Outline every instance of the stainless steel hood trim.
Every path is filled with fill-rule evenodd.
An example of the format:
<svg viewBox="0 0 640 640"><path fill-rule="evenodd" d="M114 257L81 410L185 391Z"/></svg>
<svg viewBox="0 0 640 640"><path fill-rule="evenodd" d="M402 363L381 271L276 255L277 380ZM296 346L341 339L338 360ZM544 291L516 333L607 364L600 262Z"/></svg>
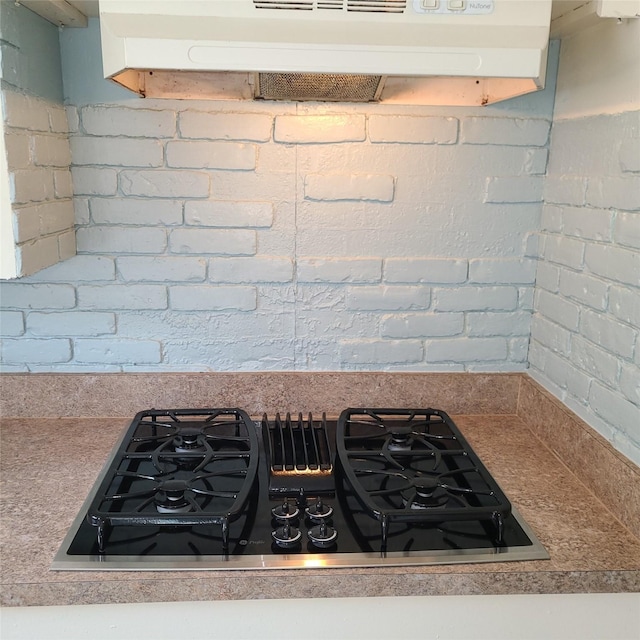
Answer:
<svg viewBox="0 0 640 640"><path fill-rule="evenodd" d="M105 555L71 556L66 553L78 530L121 442L119 438L82 506L70 527L51 565L50 570L97 571L175 571L287 569L349 568L405 566L425 566L535 560L547 560L551 557L514 506L511 513L532 542L532 546L458 550L443 550L412 552L315 554L231 556L112 556ZM256 429L260 430L260 422L255 422Z"/></svg>

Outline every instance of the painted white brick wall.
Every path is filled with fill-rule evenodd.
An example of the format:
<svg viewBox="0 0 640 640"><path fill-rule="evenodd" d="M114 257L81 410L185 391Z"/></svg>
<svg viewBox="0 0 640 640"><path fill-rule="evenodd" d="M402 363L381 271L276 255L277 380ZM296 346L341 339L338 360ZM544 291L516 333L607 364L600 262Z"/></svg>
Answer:
<svg viewBox="0 0 640 640"><path fill-rule="evenodd" d="M531 373L633 460L640 463L640 178L638 139L640 133L640 111L615 115L606 115L555 122L553 126L549 169L544 188L545 212L536 287L536 303L531 332Z"/></svg>
<svg viewBox="0 0 640 640"><path fill-rule="evenodd" d="M74 228L74 214L70 168L71 157L65 111L63 107L50 101L25 94L7 88L2 91L5 118L4 129L9 176L10 199L13 205L13 218L14 238L17 245L17 270L19 275L26 276L73 256L76 250L72 232Z"/></svg>
<svg viewBox="0 0 640 640"><path fill-rule="evenodd" d="M430 108L333 105L251 104L132 100L118 104L68 106L78 256L2 288L5 367L27 371L253 370L287 369L445 371L508 371L525 369L534 285L536 236L541 214L542 177L546 171L550 113L463 109L455 116ZM38 233L40 202L23 212L25 235ZM25 162L24 131L13 140L17 162ZM619 314L629 314L629 304L620 293ZM50 161L65 154L42 145ZM49 137L54 133L44 119L38 124ZM617 233L634 238L622 222ZM60 174L58 190L70 189ZM555 273L555 292L561 280Z"/></svg>

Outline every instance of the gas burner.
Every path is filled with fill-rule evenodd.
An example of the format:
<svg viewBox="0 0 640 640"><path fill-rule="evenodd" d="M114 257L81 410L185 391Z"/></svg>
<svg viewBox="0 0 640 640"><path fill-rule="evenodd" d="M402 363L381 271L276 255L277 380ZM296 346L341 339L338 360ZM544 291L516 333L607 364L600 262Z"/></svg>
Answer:
<svg viewBox="0 0 640 640"><path fill-rule="evenodd" d="M439 482L437 477L426 476L419 473L411 479L412 489L401 491L403 505L407 508L416 510L437 508L444 507L453 500L459 505L463 503L456 496L447 492L445 488Z"/></svg>
<svg viewBox="0 0 640 640"><path fill-rule="evenodd" d="M168 480L163 482L154 497L154 503L158 513L167 514L188 513L194 510L193 505L186 499L187 483L181 480Z"/></svg>
<svg viewBox="0 0 640 640"><path fill-rule="evenodd" d="M312 545L319 548L327 548L332 546L335 542L337 538L337 531L325 522L324 522L312 528L307 531L307 536Z"/></svg>
<svg viewBox="0 0 640 640"><path fill-rule="evenodd" d="M295 527L291 526L288 522L272 532L272 536L277 546L281 548L290 548L295 546L300 542L302 535L300 531Z"/></svg>
<svg viewBox="0 0 640 640"><path fill-rule="evenodd" d="M318 499L316 503L306 508L305 511L306 515L314 522L322 522L330 518L333 513L333 509L330 505L326 505L321 499Z"/></svg>
<svg viewBox="0 0 640 640"><path fill-rule="evenodd" d="M188 453L205 452L207 449L202 440L202 433L199 429L191 427L187 427L179 431L181 432L172 439L172 449L177 453Z"/></svg>

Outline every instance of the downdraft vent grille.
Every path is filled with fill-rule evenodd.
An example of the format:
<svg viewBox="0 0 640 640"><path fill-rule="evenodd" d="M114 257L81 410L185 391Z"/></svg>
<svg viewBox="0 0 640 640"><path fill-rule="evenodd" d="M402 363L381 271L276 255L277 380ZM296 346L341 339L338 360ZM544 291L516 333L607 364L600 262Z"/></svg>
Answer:
<svg viewBox="0 0 640 640"><path fill-rule="evenodd" d="M338 74L280 73L259 73L258 78L256 97L271 100L371 102L377 100L381 86L382 76Z"/></svg>
<svg viewBox="0 0 640 640"><path fill-rule="evenodd" d="M302 10L306 11L319 10L344 10L352 12L377 13L402 13L406 10L407 0L253 0L254 7L258 9L289 10Z"/></svg>

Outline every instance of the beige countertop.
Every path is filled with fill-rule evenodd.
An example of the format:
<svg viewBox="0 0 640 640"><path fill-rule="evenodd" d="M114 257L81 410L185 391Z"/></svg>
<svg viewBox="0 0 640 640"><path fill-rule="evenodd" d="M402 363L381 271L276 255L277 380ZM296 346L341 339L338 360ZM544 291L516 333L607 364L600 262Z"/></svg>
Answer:
<svg viewBox="0 0 640 640"><path fill-rule="evenodd" d="M533 593L640 592L640 540L543 442L518 415L510 414L454 415L456 423L550 554L550 560L423 567L337 569L129 572L51 571L52 560L116 441L129 423L129 418L55 418L11 417L1 420L0 476L2 483L0 520L1 602L3 606L319 597ZM635 484L637 475L633 467L632 477Z"/></svg>

